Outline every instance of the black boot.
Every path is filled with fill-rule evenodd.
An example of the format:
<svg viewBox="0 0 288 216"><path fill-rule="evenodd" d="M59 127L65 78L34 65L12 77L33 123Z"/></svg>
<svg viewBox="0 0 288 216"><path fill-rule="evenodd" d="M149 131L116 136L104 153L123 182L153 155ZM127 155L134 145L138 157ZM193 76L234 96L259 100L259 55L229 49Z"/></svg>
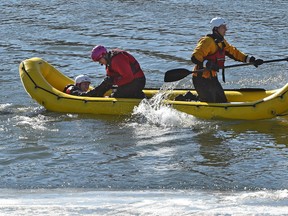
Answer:
<svg viewBox="0 0 288 216"><path fill-rule="evenodd" d="M198 101L198 97L190 92L189 90L184 96L185 100L188 101Z"/></svg>

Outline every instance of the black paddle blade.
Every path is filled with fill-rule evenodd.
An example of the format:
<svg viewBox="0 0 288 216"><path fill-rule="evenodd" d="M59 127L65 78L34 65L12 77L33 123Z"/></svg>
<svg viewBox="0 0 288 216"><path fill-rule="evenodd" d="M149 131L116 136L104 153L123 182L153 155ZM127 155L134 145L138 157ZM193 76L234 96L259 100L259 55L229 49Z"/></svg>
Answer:
<svg viewBox="0 0 288 216"><path fill-rule="evenodd" d="M165 73L164 80L164 82L172 82L177 81L182 79L190 74L194 73L193 72L189 70L182 68L178 68L180 69L175 69L169 70Z"/></svg>

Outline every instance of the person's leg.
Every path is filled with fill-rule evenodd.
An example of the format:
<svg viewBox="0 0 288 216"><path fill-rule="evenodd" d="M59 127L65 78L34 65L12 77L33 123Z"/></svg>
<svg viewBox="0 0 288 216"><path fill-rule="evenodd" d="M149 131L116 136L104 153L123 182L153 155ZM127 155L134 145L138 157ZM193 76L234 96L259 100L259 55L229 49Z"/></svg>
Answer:
<svg viewBox="0 0 288 216"><path fill-rule="evenodd" d="M197 77L193 76L193 84L196 91L197 92L199 101L204 102L214 102L213 91L212 93L210 89L211 87L211 81L210 79L206 79L201 77Z"/></svg>
<svg viewBox="0 0 288 216"><path fill-rule="evenodd" d="M140 78L142 79L136 79L132 82L126 85L118 87L111 95L111 97L122 98L145 98L145 95L142 90L144 89L146 83L146 79L144 78Z"/></svg>
<svg viewBox="0 0 288 216"><path fill-rule="evenodd" d="M226 94L225 96L224 90L217 77L216 77L212 79L213 83L212 85L214 85L213 88L215 92L215 101L218 103L226 103L227 101Z"/></svg>

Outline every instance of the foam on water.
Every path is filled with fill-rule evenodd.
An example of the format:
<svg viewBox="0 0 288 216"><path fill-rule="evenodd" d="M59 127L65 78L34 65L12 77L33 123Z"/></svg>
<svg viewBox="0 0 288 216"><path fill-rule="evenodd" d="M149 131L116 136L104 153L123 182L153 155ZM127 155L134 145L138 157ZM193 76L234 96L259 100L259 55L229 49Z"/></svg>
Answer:
<svg viewBox="0 0 288 216"><path fill-rule="evenodd" d="M17 122L16 125L20 127L27 127L27 126L32 128L33 129L37 130L48 131L48 130L53 131L51 130L57 131L57 130L49 128L49 126L46 126L46 123L50 121L50 120L46 118L46 117L42 115L39 115L35 117L23 116L16 116L14 117L16 122Z"/></svg>
<svg viewBox="0 0 288 216"><path fill-rule="evenodd" d="M0 215L98 215L163 215L167 216L174 215L217 215L221 214L232 215L287 215L288 209L288 190L245 192L224 192L212 191L208 192L202 191L99 191L63 190L19 190L9 190L7 189L0 192L6 196L0 195L0 201L1 205L0 210Z"/></svg>

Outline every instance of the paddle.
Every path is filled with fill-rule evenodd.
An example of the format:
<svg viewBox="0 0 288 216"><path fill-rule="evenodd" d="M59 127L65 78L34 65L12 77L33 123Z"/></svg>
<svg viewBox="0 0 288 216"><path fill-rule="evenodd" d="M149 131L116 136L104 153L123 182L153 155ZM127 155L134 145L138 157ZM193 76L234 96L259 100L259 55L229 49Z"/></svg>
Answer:
<svg viewBox="0 0 288 216"><path fill-rule="evenodd" d="M164 82L172 82L180 80L184 78L190 74L195 73L202 72L206 69L203 69L192 71L182 68L180 68L176 69L168 70L165 74L164 78ZM228 68L238 67L242 66L253 65L253 63L240 63L242 64L238 64L226 66L224 67L225 69ZM271 60L263 61L263 63L267 63L284 61L288 61L288 57L285 57L287 58ZM219 68L222 69L224 68Z"/></svg>

